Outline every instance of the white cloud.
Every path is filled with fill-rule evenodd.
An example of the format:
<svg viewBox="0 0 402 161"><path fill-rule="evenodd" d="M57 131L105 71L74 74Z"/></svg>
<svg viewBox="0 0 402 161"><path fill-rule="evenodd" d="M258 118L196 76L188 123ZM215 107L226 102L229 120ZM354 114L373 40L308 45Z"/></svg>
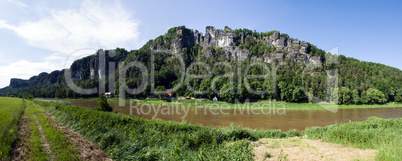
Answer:
<svg viewBox="0 0 402 161"><path fill-rule="evenodd" d="M24 3L18 0L8 0L6 1L16 6L21 9L27 8L27 5Z"/></svg>
<svg viewBox="0 0 402 161"><path fill-rule="evenodd" d="M101 47L106 48L124 47L124 44L137 41L138 35L139 35L138 28L139 21L133 19L130 12L127 11L118 4L101 4L87 0L83 2L79 9L73 9L57 10L47 9L47 14L34 21L23 21L16 25L10 24L5 20L0 20L0 28L12 30L25 40L29 45L60 53L68 54L78 49L90 47L93 48L97 48Z"/></svg>
<svg viewBox="0 0 402 161"><path fill-rule="evenodd" d="M19 61L14 63L8 64L10 65L0 67L0 88L4 87L9 85L9 82L11 78L15 78L28 79L33 76L36 75L40 74L42 72L50 72L56 69L62 69L62 66L60 62L56 63L52 61L38 62L32 62L25 60L21 60Z"/></svg>
<svg viewBox="0 0 402 161"><path fill-rule="evenodd" d="M50 9L45 6L39 6L42 10L31 17L40 17L36 19L18 21L20 22L15 24L7 22L16 20L8 20L0 19L0 29L5 29L13 31L25 41L28 45L51 51L53 54L46 57L39 62L31 62L28 57L16 62L1 62L0 71L0 88L8 86L11 78L18 78L27 79L42 72L49 72L62 69L70 66L73 61L86 55L95 53L95 48L111 48L120 47L133 48L125 44L133 44L137 42L139 34L138 29L139 21L134 19L131 13L118 4L102 4L96 1L85 0L79 8L58 10ZM26 8L27 5L18 0L7 0L11 3L20 8ZM84 48L94 48L92 49L78 50ZM4 55L0 54L0 58L3 59Z"/></svg>
<svg viewBox="0 0 402 161"><path fill-rule="evenodd" d="M3 53L4 52L0 51L0 63L3 63L3 59L4 55L3 57Z"/></svg>
<svg viewBox="0 0 402 161"><path fill-rule="evenodd" d="M0 64L3 64L8 62L8 60L6 56L5 57L5 52L1 51L0 52Z"/></svg>
<svg viewBox="0 0 402 161"><path fill-rule="evenodd" d="M92 49L86 48L88 49L81 49L73 52L69 55L62 54L56 53L50 54L49 56L45 57L39 62L32 62L28 60L22 60L15 62L9 64L4 66L0 66L0 81L0 88L2 88L9 85L10 79L13 78L28 79L33 76L38 75L42 72L47 72L49 73L55 70L61 70L67 68L69 68L74 61L90 55L96 52L98 49ZM2 51L0 51L0 61L3 65L2 58L4 57Z"/></svg>
<svg viewBox="0 0 402 161"><path fill-rule="evenodd" d="M42 72L47 72L49 73L55 70L61 70L67 68L69 68L74 61L90 55L96 52L96 49L82 49L76 51L69 55L54 53L48 56L43 58L42 61L36 62L32 62L28 60L22 60L15 62L9 64L4 66L0 66L0 81L0 88L2 88L9 85L10 79L13 78L28 79L33 76L38 75ZM0 63L3 56L1 50L0 52Z"/></svg>

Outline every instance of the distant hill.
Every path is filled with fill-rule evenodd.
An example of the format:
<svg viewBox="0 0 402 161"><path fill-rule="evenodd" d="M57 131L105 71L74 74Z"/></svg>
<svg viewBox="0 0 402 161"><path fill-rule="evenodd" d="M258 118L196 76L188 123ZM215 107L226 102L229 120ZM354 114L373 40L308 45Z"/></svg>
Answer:
<svg viewBox="0 0 402 161"><path fill-rule="evenodd" d="M195 62L202 62L210 68L210 78L204 79L182 77L186 80L173 94L180 96L193 96L211 99L216 96L221 100L232 102L236 99L240 100L251 99L257 100L266 99L273 99L291 102L316 102L309 95L313 95L322 101L335 102L339 104L364 104L402 101L402 70L381 64L361 61L341 55L339 57L326 52L307 42L293 38L286 34L277 31L261 32L252 31L248 29L239 29L233 30L228 27L217 29L208 25L204 34L196 30L189 29L184 26L170 28L167 33L147 42L141 49L128 51L119 47L113 50L99 51L90 56L75 61L70 67L70 71L75 84L83 88L90 88L97 87L100 79L106 81L106 90L119 94L119 81L118 62L129 63L135 61L142 63L151 74L151 53L154 53L154 89L171 89L180 82L181 77L179 56L181 57L189 74L208 75L208 70L199 64L195 64L190 70L189 66ZM93 97L98 94L79 94L67 87L64 77L66 70L56 71L49 73L42 73L27 80L12 78L9 86L0 90L0 96L16 96L21 93L25 95L31 94L36 97L57 97L62 98ZM124 84L131 88L138 88L142 82L142 74L138 68L128 68ZM131 97L142 98L149 96L151 87L148 82L145 90L136 95L126 94ZM103 71L99 68L100 63L99 56L104 53L107 70ZM110 88L107 84L111 76L115 77L114 89ZM109 62L116 62L114 68L114 75L110 75ZM186 85L186 81L195 91L209 91L202 94L193 93ZM269 78L248 78L249 75L265 75ZM244 73L248 70L246 79ZM116 55L110 56L111 51ZM252 92L253 90L264 94ZM261 65L265 65L266 69Z"/></svg>

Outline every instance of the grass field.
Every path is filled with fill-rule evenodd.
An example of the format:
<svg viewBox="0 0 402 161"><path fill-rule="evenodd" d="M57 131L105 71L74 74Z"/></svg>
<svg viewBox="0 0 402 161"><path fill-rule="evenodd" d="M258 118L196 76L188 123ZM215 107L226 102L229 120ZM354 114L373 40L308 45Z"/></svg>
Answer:
<svg viewBox="0 0 402 161"><path fill-rule="evenodd" d="M1 139L0 146L0 160L9 158L9 154L11 149L11 147L17 137L18 123L24 110L23 100L19 98L0 98L0 141Z"/></svg>
<svg viewBox="0 0 402 161"><path fill-rule="evenodd" d="M302 134L308 135L309 138L316 139L321 139L327 142L338 143L345 145L351 146L364 149L375 149L380 152L376 155L376 160L402 160L402 118L392 119L371 118L371 119L365 121L349 123L345 124L339 124L331 125L326 127L306 129Z"/></svg>

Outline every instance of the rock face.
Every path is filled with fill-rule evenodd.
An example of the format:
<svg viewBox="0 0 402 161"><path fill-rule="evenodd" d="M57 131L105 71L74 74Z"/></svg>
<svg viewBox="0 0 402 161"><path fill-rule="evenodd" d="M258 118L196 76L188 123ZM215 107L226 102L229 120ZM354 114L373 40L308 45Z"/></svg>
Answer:
<svg viewBox="0 0 402 161"><path fill-rule="evenodd" d="M279 39L275 40L273 44L276 48L278 50L283 50L283 48L287 46L287 38L285 37L280 37Z"/></svg>
<svg viewBox="0 0 402 161"><path fill-rule="evenodd" d="M239 46L235 46L236 41L244 42L246 37L242 31L236 38L236 32L227 26L225 26L224 30L217 30L212 26L207 26L205 30L205 35L197 30L196 30L190 35L186 35L183 28L178 28L177 32L176 32L178 36L174 38L170 49L176 52L180 52L184 48L190 48L198 43L202 49L205 49L202 55L208 57L215 56L215 53L207 48L211 46L215 46L219 47L223 49L225 55L230 59L237 58L241 60L250 59L254 61L262 61L270 63L272 60L289 58L295 61L300 61L304 62L311 61L317 63L321 63L321 58L311 57L307 54L309 46L308 42L296 40L298 39L289 38L286 34L282 35L278 31L274 31L273 33L268 36L264 36L254 40L261 41L275 50L280 52L272 54L266 53L259 57L255 56L251 56L249 51L245 49L240 49ZM151 45L151 50L162 50L162 47L159 45ZM97 72L91 73L91 77L97 77ZM236 40L237 37L240 40Z"/></svg>
<svg viewBox="0 0 402 161"><path fill-rule="evenodd" d="M13 77L10 81L10 85L9 86L13 88L16 88L29 86L28 82L29 81L20 79L14 78Z"/></svg>
<svg viewBox="0 0 402 161"><path fill-rule="evenodd" d="M105 59L105 52L101 49L97 51L95 55L89 56L73 63L70 68L70 69L72 80L81 80L89 78L91 79L102 78L106 78L108 75L108 63L102 64L100 63L108 61L103 59ZM103 65L105 69L99 67ZM104 55L99 55L99 54L103 54ZM103 60L98 60L101 59Z"/></svg>
<svg viewBox="0 0 402 161"><path fill-rule="evenodd" d="M174 38L173 43L171 45L171 49L176 52L181 51L181 49L186 48L190 48L194 46L195 44L195 35L188 35L183 33L183 28L179 28L176 32L178 36Z"/></svg>
<svg viewBox="0 0 402 161"><path fill-rule="evenodd" d="M203 40L203 43L200 45L205 48L206 47L210 46L214 46L216 45L215 42L215 37L216 31L214 27L212 26L207 26L206 28L206 32L204 37L203 38L204 42Z"/></svg>
<svg viewBox="0 0 402 161"><path fill-rule="evenodd" d="M195 30L194 33L194 42L196 43L200 43L200 41L202 37L202 33L199 33L198 30Z"/></svg>
<svg viewBox="0 0 402 161"><path fill-rule="evenodd" d="M314 63L315 64L321 64L322 62L321 61L321 57L317 56L318 57L311 57L310 56L309 61Z"/></svg>
<svg viewBox="0 0 402 161"><path fill-rule="evenodd" d="M223 47L233 46L233 45L235 41L235 35L236 37L235 33L229 32L228 33L220 32L217 37L216 40L216 46Z"/></svg>
<svg viewBox="0 0 402 161"><path fill-rule="evenodd" d="M300 53L308 54L307 53L308 44L304 41L301 41L300 45L301 47L299 51L300 51Z"/></svg>
<svg viewBox="0 0 402 161"><path fill-rule="evenodd" d="M279 39L280 37L280 33L279 32L275 32L268 38L271 40L275 41ZM272 43L272 42L271 41L271 43Z"/></svg>
<svg viewBox="0 0 402 161"><path fill-rule="evenodd" d="M89 72L90 70L90 79L94 79L98 77L99 76L97 71L96 73L97 68L98 70L99 65L99 61L98 56L94 56L96 57L92 57L92 59L90 61L90 67Z"/></svg>

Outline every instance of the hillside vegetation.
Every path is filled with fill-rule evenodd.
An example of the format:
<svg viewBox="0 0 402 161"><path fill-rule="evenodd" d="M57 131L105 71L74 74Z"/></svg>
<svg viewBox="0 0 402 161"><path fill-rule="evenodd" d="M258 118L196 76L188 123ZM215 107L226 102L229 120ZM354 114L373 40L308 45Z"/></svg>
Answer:
<svg viewBox="0 0 402 161"><path fill-rule="evenodd" d="M233 102L237 99L242 102L246 99L261 100L271 99L292 102L315 102L305 95L310 94L324 101L340 104L381 104L389 102L402 102L402 70L380 64L361 61L341 55L337 57L309 43L293 38L286 34L281 34L277 31L259 32L243 29L232 30L228 27L223 30L216 30L212 27L208 27L204 37L197 31L180 26L169 29L167 33L147 42L141 49L128 51L121 48L105 51L106 67L105 75L99 75L99 51L93 55L75 61L70 68L70 72L78 86L86 89L98 86L100 80L104 80L106 90L118 95L121 88L118 62L128 63L135 61L142 63L150 75L152 67L151 60L154 60L154 89L171 89L180 83L182 75L184 80L174 95L181 96L192 96L211 99L216 96L221 100ZM30 94L35 97L62 98L97 97L98 93L88 94L80 94L75 92L68 87L64 78L64 70L47 73L42 73L27 80L12 79L9 86L0 90L0 95L16 96L20 93L26 95ZM138 67L130 67L125 74L124 84L130 88L139 88L142 83L142 74ZM145 98L151 94L150 76L144 90L136 95L126 93L127 97ZM178 55L182 58L187 74L206 75L210 72L210 77L202 79L184 76L181 72L181 62ZM113 88L109 88L109 77L114 73L109 73L109 62L115 62L114 83L110 82ZM244 75L264 75L266 78L248 78ZM337 81L334 73L326 73L334 69L338 70L339 76ZM199 64L194 64L191 68L193 62L201 62L206 64L209 69ZM337 82L339 87L327 89L327 85L334 87ZM259 65L253 65L258 61L267 67ZM261 93L261 94L252 93L250 89ZM202 93L193 92L192 90L199 91L207 91ZM187 87L187 82L192 89ZM113 52L114 56L109 55Z"/></svg>

